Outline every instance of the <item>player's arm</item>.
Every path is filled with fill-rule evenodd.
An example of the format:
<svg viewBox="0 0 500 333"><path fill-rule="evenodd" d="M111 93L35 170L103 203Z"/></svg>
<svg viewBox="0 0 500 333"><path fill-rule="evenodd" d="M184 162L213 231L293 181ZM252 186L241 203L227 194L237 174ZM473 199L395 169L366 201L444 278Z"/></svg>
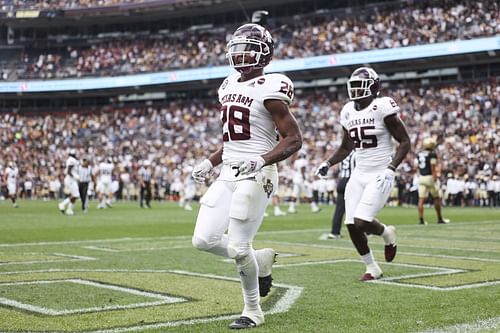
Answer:
<svg viewBox="0 0 500 333"><path fill-rule="evenodd" d="M290 113L288 105L283 101L276 99L269 99L264 102L265 107L269 111L282 139L279 142L272 150L262 156L265 162L265 165L270 165L283 160L287 158L300 149L302 145L302 135L295 117Z"/></svg>
<svg viewBox="0 0 500 333"><path fill-rule="evenodd" d="M396 152L395 156L390 164L395 170L403 160L407 154L410 150L410 139L407 132L406 127L397 115L398 114L393 114L384 118L384 122L387 128L391 134L399 143Z"/></svg>
<svg viewBox="0 0 500 333"><path fill-rule="evenodd" d="M343 135L341 144L333 154L330 158L327 159L327 163L331 166L332 166L344 160L351 152L355 147L354 143L350 137L346 129L344 127L343 129Z"/></svg>
<svg viewBox="0 0 500 333"><path fill-rule="evenodd" d="M434 182L436 182L438 178L438 174L437 157L435 156L430 158L430 166L432 178Z"/></svg>
<svg viewBox="0 0 500 333"><path fill-rule="evenodd" d="M214 167L222 163L222 159L223 147L221 146L218 150L210 155L208 159L209 159L212 164L213 168Z"/></svg>

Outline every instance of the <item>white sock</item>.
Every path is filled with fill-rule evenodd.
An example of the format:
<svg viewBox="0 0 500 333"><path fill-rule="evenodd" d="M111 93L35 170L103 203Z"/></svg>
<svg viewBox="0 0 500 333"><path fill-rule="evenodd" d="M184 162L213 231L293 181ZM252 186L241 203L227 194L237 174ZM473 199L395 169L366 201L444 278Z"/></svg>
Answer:
<svg viewBox="0 0 500 333"><path fill-rule="evenodd" d="M312 211L316 211L318 208L317 204L315 202L311 202L311 209Z"/></svg>
<svg viewBox="0 0 500 333"><path fill-rule="evenodd" d="M290 202L289 206L289 210L295 210L295 202L291 201L293 202Z"/></svg>
<svg viewBox="0 0 500 333"><path fill-rule="evenodd" d="M69 211L70 209L72 211L74 207L74 204L70 202L69 205L68 209L69 207Z"/></svg>
<svg viewBox="0 0 500 333"><path fill-rule="evenodd" d="M70 198L67 198L63 200L62 203L62 204L65 208L67 204L70 203Z"/></svg>
<svg viewBox="0 0 500 333"><path fill-rule="evenodd" d="M375 263L375 260L372 252L370 249L370 252L366 254L361 256L362 259L366 266L370 265Z"/></svg>
<svg viewBox="0 0 500 333"><path fill-rule="evenodd" d="M245 307L247 307L250 309L258 307L260 303L260 299L258 281L258 268L257 263L253 249L251 249L248 255L241 259L236 260L237 267L241 282Z"/></svg>

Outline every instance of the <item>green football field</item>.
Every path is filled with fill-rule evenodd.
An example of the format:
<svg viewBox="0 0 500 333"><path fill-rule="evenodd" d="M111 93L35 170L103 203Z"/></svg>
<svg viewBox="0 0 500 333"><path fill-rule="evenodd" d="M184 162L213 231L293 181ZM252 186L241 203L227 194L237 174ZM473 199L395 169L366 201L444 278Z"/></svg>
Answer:
<svg viewBox="0 0 500 333"><path fill-rule="evenodd" d="M141 209L134 203L116 203L113 209L97 210L93 202L86 216L77 209L72 217L60 215L55 202L21 201L19 210L12 208L8 201L0 203L0 332L230 332L227 326L242 310L242 298L235 265L230 261L191 248L191 238L197 211L187 212L174 203L154 203L151 210ZM396 225L398 234L398 255L393 263L383 263L383 241L378 237L370 237L370 244L384 271L383 279L370 282L359 282L364 268L343 227L343 239L326 241L322 236L329 231L332 206L323 206L320 214L311 214L308 205L299 206L298 214L266 218L254 243L255 248L272 247L280 253L273 270L274 286L270 295L261 300L267 322L251 331L256 332L422 333L481 332L500 332L500 209L464 208L445 209L445 216L453 221L448 225L436 225L433 209L426 209L427 226L417 225L416 208L384 208L379 217L384 223Z"/></svg>

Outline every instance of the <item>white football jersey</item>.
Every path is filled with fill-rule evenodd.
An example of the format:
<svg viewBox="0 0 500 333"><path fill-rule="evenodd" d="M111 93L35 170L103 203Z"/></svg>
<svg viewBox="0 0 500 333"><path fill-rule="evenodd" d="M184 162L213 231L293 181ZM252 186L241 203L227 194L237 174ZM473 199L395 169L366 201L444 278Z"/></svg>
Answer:
<svg viewBox="0 0 500 333"><path fill-rule="evenodd" d="M347 103L343 108L341 112L341 124L347 131L355 145L356 157L356 168L362 171L371 171L382 168L386 168L391 161L394 150L394 143L391 135L384 123L384 118L390 115L397 114L400 108L392 98L388 97L380 97L374 99L368 107L359 111L355 109L355 103L352 101Z"/></svg>
<svg viewBox="0 0 500 333"><path fill-rule="evenodd" d="M303 158L299 158L295 160L293 165L294 173L293 181L295 182L299 182L304 181L303 168L307 168L308 163L307 159Z"/></svg>
<svg viewBox="0 0 500 333"><path fill-rule="evenodd" d="M77 178L78 176L78 169L79 161L75 158L72 156L71 156L67 158L65 165L65 174L68 175L72 176L73 178ZM70 172L70 168L71 170L71 175Z"/></svg>
<svg viewBox="0 0 500 333"><path fill-rule="evenodd" d="M220 115L223 127L223 163L227 164L254 156L262 155L273 149L277 144L279 139L276 127L270 113L264 106L265 100L274 99L281 100L287 104L292 102L294 91L293 85L289 78L281 74L266 74L244 82L238 82L240 74L236 73L225 79L218 91L219 100L222 106Z"/></svg>
<svg viewBox="0 0 500 333"><path fill-rule="evenodd" d="M102 183L103 182L111 183L112 179L112 173L114 168L114 164L113 163L101 162L99 165L99 179Z"/></svg>
<svg viewBox="0 0 500 333"><path fill-rule="evenodd" d="M5 174L7 177L7 183L11 184L15 184L16 182L17 177L18 173L18 168L16 167L12 168L8 167L5 170Z"/></svg>

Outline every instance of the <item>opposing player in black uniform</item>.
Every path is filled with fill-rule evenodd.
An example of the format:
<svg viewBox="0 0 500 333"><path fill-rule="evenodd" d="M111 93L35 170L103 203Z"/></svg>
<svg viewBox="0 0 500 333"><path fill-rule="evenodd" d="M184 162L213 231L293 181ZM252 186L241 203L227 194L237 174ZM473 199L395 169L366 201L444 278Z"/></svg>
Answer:
<svg viewBox="0 0 500 333"><path fill-rule="evenodd" d="M423 140L423 150L418 154L417 159L420 174L418 191L419 197L418 206L419 224L423 225L428 223L424 220L424 204L430 192L434 200L434 204L438 220L437 224L446 224L450 222L448 219L443 219L441 212L441 200L437 183L437 165L438 159L436 153L434 152L437 142L432 138L427 138Z"/></svg>

